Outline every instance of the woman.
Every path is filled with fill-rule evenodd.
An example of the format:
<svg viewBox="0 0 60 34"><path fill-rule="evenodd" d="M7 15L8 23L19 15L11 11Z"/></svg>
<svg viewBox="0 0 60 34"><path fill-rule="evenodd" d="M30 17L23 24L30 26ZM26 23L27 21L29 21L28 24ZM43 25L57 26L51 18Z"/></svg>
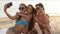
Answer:
<svg viewBox="0 0 60 34"><path fill-rule="evenodd" d="M32 31L34 21L33 14L34 10L35 10L33 6L29 4L27 7L27 14L31 15L31 17L30 21L28 25L28 32L26 32L27 29L22 30L25 31L23 32L30 34L28 33L31 29Z"/></svg>
<svg viewBox="0 0 60 34"><path fill-rule="evenodd" d="M48 27L49 23L49 20L45 14L44 9L42 4L37 4L36 7L37 15L35 16L35 20L38 24L42 32L42 34L51 34L50 29L50 27Z"/></svg>
<svg viewBox="0 0 60 34"><path fill-rule="evenodd" d="M31 4L27 6L28 10L28 13L32 11L32 15L31 13L32 17L30 23L29 21L28 30L28 34L33 34L37 32L32 32L32 30L34 26L34 14L36 13L34 8Z"/></svg>
<svg viewBox="0 0 60 34"><path fill-rule="evenodd" d="M11 16L11 15L7 13L7 11L9 4L5 4L4 9L4 11L9 18L13 20L16 20L16 23L14 27L8 29L6 33L7 34L21 34L21 31L25 28L27 28L28 24L29 20L30 22L31 15L29 14L24 13L26 12L27 8L25 4L20 4L19 10L22 12L17 12L15 16ZM25 32L25 34L26 34L26 33Z"/></svg>

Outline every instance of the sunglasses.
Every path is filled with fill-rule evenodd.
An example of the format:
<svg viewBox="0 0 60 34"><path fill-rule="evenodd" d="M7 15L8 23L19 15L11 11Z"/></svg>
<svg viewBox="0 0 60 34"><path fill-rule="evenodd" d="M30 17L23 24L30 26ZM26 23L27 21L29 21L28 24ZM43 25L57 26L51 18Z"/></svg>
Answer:
<svg viewBox="0 0 60 34"><path fill-rule="evenodd" d="M22 10L20 9L24 10L24 7L19 7L19 10Z"/></svg>
<svg viewBox="0 0 60 34"><path fill-rule="evenodd" d="M35 9L38 10L40 8L38 7Z"/></svg>

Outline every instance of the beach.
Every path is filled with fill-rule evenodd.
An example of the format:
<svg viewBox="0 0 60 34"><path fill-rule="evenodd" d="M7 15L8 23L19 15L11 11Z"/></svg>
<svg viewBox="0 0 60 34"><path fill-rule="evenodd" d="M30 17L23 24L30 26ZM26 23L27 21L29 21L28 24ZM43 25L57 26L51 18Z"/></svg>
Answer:
<svg viewBox="0 0 60 34"><path fill-rule="evenodd" d="M13 27L15 25L15 21L11 20L9 18L0 18L0 23L1 23L0 25L0 34L6 34L6 32L8 28ZM50 20L50 25L51 25L51 27L54 34L60 34L60 27L59 26L60 26L60 16L50 16L49 20ZM37 24L36 27L39 30L39 26ZM3 22L4 20L5 22ZM1 22L2 22L2 23ZM4 23L5 23L5 24Z"/></svg>

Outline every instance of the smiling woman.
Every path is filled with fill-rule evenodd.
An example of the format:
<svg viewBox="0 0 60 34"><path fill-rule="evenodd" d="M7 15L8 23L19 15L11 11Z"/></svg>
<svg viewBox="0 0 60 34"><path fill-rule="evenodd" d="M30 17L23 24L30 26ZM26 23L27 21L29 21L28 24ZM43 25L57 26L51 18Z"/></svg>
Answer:
<svg viewBox="0 0 60 34"><path fill-rule="evenodd" d="M11 0L11 1L8 0L6 1L6 0L2 0L0 1L0 18L4 18L8 16L5 15L4 11L3 11L3 8L5 4L11 2L13 3L13 6L6 11L11 11L7 13L10 13L12 16L15 15L16 12L18 11L18 8L20 3L25 3L27 6L28 4L32 4L33 6L35 6L35 4L40 3L41 2L44 6L45 7L45 13L47 13L50 16L50 19L53 20L51 21L51 26L52 26L52 28L54 30L54 32L57 32L56 30L58 30L59 33L59 30L60 30L59 24L60 24L59 21L60 21L60 18L59 18L60 17L60 0L58 1L58 0L55 1L54 0L47 0L47 1L46 0L42 1L42 0L38 0L36 1L36 0L33 0L32 1L30 0L28 1L28 0L19 0L17 1L17 0ZM9 26L6 25L7 28L11 25L14 25L9 23ZM2 22L1 24L3 24L4 22L2 22L3 20L1 21L1 19L0 20L1 22ZM2 27L2 28L6 28L1 26L1 25L0 28ZM56 18L56 21L54 21L55 19ZM4 24L3 26L5 26ZM9 20L6 20L9 21ZM58 16L56 17L56 16ZM6 18L6 19L8 19ZM54 22L52 23L52 22ZM56 22L58 22L56 23ZM13 11L14 11L14 12ZM52 16L53 16L53 17ZM55 17L54 16L55 16ZM4 20L5 20L5 19ZM58 25L58 26L57 25ZM1 33L0 33L1 34Z"/></svg>
<svg viewBox="0 0 60 34"><path fill-rule="evenodd" d="M28 2L24 0L25 1L20 0L22 1L11 1L13 2L13 6L9 9L11 15L12 13L12 16L15 15L15 14L18 9L19 4L22 2L28 5L28 4L32 4L33 6L38 3L40 3L40 2L44 4L45 10L47 14L52 15L56 15L56 14L60 15L60 11L59 13L60 9L59 10L60 4L59 6L60 2L60 1L44 1L40 0L39 2L39 0L35 1L33 0L33 1L30 2L29 0ZM5 17L6 17L6 16L3 11L3 8L4 4L9 3L7 2L12 2L10 1L0 1L0 18ZM13 10L14 12L15 13L12 12ZM34 3L32 2L34 1Z"/></svg>

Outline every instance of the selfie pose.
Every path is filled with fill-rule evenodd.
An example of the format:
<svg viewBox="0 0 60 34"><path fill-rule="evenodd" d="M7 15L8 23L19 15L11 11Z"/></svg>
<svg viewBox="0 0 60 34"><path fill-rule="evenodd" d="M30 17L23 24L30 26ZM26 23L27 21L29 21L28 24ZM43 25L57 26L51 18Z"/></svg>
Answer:
<svg viewBox="0 0 60 34"><path fill-rule="evenodd" d="M9 3L7 4L5 4L4 9L4 11L9 18L13 20L16 20L16 22L15 26L8 29L6 33L7 34L21 34L21 33L25 28L26 30L25 29L24 34L28 34L26 33L28 30L28 25L30 21L32 12L29 12L28 14L24 12L27 12L27 8L25 4L20 4L19 8L20 12L17 12L15 16L11 16L11 15L7 13L7 9L12 5Z"/></svg>

